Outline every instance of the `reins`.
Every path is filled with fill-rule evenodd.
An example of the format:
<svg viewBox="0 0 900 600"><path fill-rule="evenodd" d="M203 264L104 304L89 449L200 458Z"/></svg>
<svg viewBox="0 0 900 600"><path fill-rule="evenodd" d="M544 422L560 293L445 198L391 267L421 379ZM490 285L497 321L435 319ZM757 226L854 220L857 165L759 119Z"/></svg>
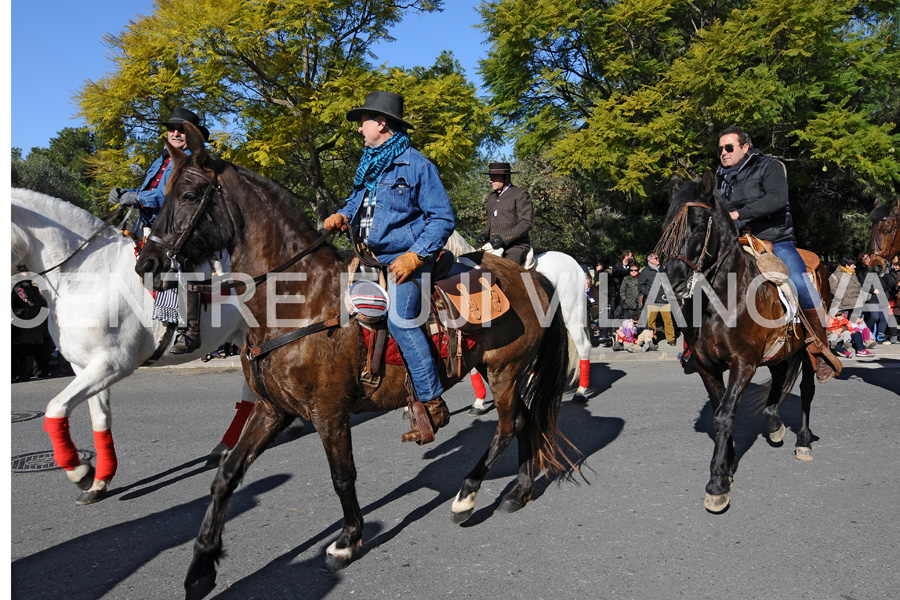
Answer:
<svg viewBox="0 0 900 600"><path fill-rule="evenodd" d="M37 276L43 276L45 274L61 267L74 257L76 254L82 250L114 221L118 218L122 211L122 206L115 211L105 220L103 225L92 234L67 257L57 264L38 273ZM129 217L132 211L130 207L119 227L120 228Z"/></svg>
<svg viewBox="0 0 900 600"><path fill-rule="evenodd" d="M687 283L687 290L682 298L691 298L693 293L693 289L698 279L698 275L708 279L708 275L719 266L726 257L730 255L738 243L738 239L734 239L726 250L720 254L716 261L704 270L703 263L705 256L709 255L708 249L708 245L711 233L713 220L713 216L711 213L708 218L705 236L703 245L697 265L692 261L683 255L676 255L671 258L683 261L691 268L693 272ZM704 203L696 202L686 202L681 209L685 215L688 208L692 207L696 207L704 209L712 213L712 206Z"/></svg>

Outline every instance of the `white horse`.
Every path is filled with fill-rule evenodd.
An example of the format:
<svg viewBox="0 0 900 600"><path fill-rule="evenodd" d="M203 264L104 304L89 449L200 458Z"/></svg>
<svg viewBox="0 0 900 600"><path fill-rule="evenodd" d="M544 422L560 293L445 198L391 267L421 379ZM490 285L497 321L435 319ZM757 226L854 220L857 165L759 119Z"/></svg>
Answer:
<svg viewBox="0 0 900 600"><path fill-rule="evenodd" d="M590 354L592 346L586 329L588 323L585 273L575 259L565 253L550 251L535 256L536 265L535 270L540 273L552 283L557 292L560 308L570 340L570 356L572 356L571 348L573 346L579 358L579 386L572 400L585 401L590 378ZM455 230L444 246L457 257L476 250ZM476 392L476 400L470 413L477 416L485 412L483 403L486 391L480 375L473 371L471 379Z"/></svg>
<svg viewBox="0 0 900 600"><path fill-rule="evenodd" d="M117 462L111 431L110 387L159 354L153 365L163 367L198 359L228 341L242 345L246 325L236 304L223 302L201 313L202 346L192 354L171 355L162 341L172 342L165 323L151 319L154 299L135 272L135 244L112 227L103 227L102 221L70 203L28 190L12 189L11 234L12 266L23 262L32 273L21 274L21 278L34 279L48 301L50 333L60 352L71 364L76 376L66 388L48 403L45 413L45 429L51 436L56 464L65 469L68 479L84 490L76 503L87 504L103 499L116 470ZM89 463L81 463L68 430L68 418L74 407L88 400L97 457L96 469ZM226 435L234 441L218 444L210 458L213 463L237 441L243 421L256 401L246 382L235 422ZM220 317L218 326L212 327L213 315ZM97 231L101 232L81 248L85 241ZM46 310L35 321L47 318Z"/></svg>

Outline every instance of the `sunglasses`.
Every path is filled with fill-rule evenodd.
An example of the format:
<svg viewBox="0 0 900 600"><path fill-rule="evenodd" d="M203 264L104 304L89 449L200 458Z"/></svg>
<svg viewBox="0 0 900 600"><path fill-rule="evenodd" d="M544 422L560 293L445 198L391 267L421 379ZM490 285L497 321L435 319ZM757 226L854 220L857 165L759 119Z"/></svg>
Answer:
<svg viewBox="0 0 900 600"><path fill-rule="evenodd" d="M639 269L630 269L630 272L636 273L639 272Z"/></svg>
<svg viewBox="0 0 900 600"><path fill-rule="evenodd" d="M723 146L718 146L718 153L720 154L724 151L728 153L733 153L735 149L735 145L733 144L726 144ZM742 146L738 143L738 147Z"/></svg>
<svg viewBox="0 0 900 600"><path fill-rule="evenodd" d="M183 126L179 125L170 125L168 126L167 127L167 131L172 132L172 131L176 131L180 133L184 133L184 129Z"/></svg>

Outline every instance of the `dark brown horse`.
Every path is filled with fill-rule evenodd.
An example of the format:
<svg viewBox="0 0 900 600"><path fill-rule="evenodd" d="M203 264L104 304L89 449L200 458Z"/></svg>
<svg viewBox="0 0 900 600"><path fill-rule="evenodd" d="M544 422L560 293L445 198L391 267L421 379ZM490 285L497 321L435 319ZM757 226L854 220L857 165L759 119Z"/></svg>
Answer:
<svg viewBox="0 0 900 600"><path fill-rule="evenodd" d="M684 334L699 373L709 394L714 416L715 445L706 492L705 506L711 512L722 512L728 507L735 466L734 432L737 407L759 366L768 366L772 377L764 410L769 438L774 443L781 443L785 434L785 427L779 415L779 408L791 390L801 370L802 423L797 435L795 454L799 460L811 460L810 406L814 395L814 369L806 348L805 336L799 326L792 332L786 324L786 311L773 284L763 281L754 259L740 247L736 230L709 175L700 182L685 182L676 174L670 184L670 204L662 239L657 250L668 257L665 271L681 303L687 324ZM827 289L827 277L822 266L818 277ZM830 291L825 289L826 304L830 304ZM782 347L776 348L779 338L785 339ZM727 386L722 377L726 370L728 374Z"/></svg>
<svg viewBox="0 0 900 600"><path fill-rule="evenodd" d="M895 256L900 255L900 197L892 202L880 205L873 210L869 217L872 222L870 249L871 258L869 267L877 273L882 273L889 265Z"/></svg>
<svg viewBox="0 0 900 600"><path fill-rule="evenodd" d="M259 286L245 305L259 324L250 324L242 362L245 376L259 398L239 442L222 464L211 487L212 499L194 547L194 556L185 581L189 599L203 597L215 586L216 564L222 554L222 533L228 502L247 469L295 416L312 421L321 438L344 517L343 530L327 550L326 563L331 570L346 567L361 544L363 519L355 488L356 473L351 446L350 414L406 407L405 368L388 365L380 388L367 399L359 381L365 362L363 335L357 323L335 327L333 320L341 315L342 273L346 273L349 260L325 243L287 270L304 278ZM504 513L521 509L531 498L535 471L561 469L566 459L559 446L556 421L569 365L565 327L558 311L546 318L549 324L542 326L553 290L544 279L500 258L472 254L497 274L511 303L510 313L494 326L481 331L474 348L464 353L461 374L476 368L488 379L497 408L498 426L489 448L464 480L452 507L453 522L462 523L474 512L476 494L484 478L515 435L518 443L519 461L518 482L499 507ZM285 189L253 173L206 155L199 132L185 123L190 156L169 148L176 165L168 184L165 204L137 264L138 273L153 275L156 289L167 285L160 277L179 265L186 268L225 248L231 253L233 272L252 276L272 271L313 244L319 234L297 207L300 202ZM271 351L253 367L246 352L302 325L322 330ZM302 296L302 302L280 301L273 316L266 305L280 297ZM458 382L440 374L445 389ZM275 323L273 319L301 321L300 325Z"/></svg>

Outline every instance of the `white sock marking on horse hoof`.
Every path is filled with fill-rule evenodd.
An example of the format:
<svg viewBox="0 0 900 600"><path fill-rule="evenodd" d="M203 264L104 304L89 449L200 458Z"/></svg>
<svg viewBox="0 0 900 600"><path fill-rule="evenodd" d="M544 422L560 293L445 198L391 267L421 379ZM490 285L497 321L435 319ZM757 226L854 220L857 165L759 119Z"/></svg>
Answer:
<svg viewBox="0 0 900 600"><path fill-rule="evenodd" d="M68 479L73 483L79 483L92 472L92 466L88 463L82 463L78 466L65 472Z"/></svg>
<svg viewBox="0 0 900 600"><path fill-rule="evenodd" d="M810 447L799 447L799 446L795 448L795 456L798 460L805 461L809 461L813 460L813 458Z"/></svg>
<svg viewBox="0 0 900 600"><path fill-rule="evenodd" d="M786 429L783 423L780 428L776 431L769 434L770 441L774 443L778 443L782 442L784 438L786 433Z"/></svg>
<svg viewBox="0 0 900 600"><path fill-rule="evenodd" d="M329 546L326 551L328 555L344 560L350 560L353 555L353 549L349 548L337 549L336 542L332 542Z"/></svg>
<svg viewBox="0 0 900 600"><path fill-rule="evenodd" d="M451 510L455 513L462 513L473 509L475 505L475 499L477 492L472 492L464 499L460 499L459 492L453 502Z"/></svg>

